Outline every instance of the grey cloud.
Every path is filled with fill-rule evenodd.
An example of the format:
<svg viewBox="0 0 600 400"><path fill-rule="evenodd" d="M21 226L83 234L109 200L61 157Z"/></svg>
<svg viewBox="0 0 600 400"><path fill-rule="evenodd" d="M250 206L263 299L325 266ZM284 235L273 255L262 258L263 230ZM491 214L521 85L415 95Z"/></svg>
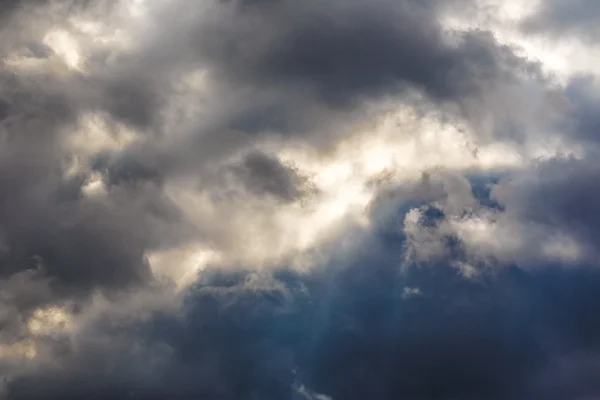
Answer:
<svg viewBox="0 0 600 400"><path fill-rule="evenodd" d="M398 246L375 234L346 263L300 274L284 269L261 275L252 272L208 270L188 295L182 315L157 315L147 323L120 328L117 332L99 325L80 340L76 350L64 354L63 368L32 371L8 382L8 392L14 399L87 398L192 399L202 396L218 399L298 399L298 380L313 392L332 398L361 399L365 397L425 399L567 399L574 395L593 397L598 389L588 378L595 368L598 328L590 302L597 298L598 272L593 270L551 268L532 273L510 268L474 280L464 278L446 265L435 268L412 268L400 274L394 259ZM420 287L421 296L405 298L404 287ZM558 371L566 367L569 373L554 379Z"/></svg>
<svg viewBox="0 0 600 400"><path fill-rule="evenodd" d="M0 276L7 280L41 263L56 299L73 296L86 296L97 291L114 290L145 283L152 279L146 257L147 251L177 241L179 237L174 226L180 217L162 191L158 173L151 168L120 155L106 161L106 165L89 165L85 154L74 154L67 142L79 127L80 117L88 113L109 111L115 119L140 128L150 128L157 124L160 99L152 91L157 87L142 80L119 80L123 75L107 68L100 73L93 64L91 76L68 71L54 60L33 54L42 64L41 69L30 72L7 68L0 72L1 103L0 108L0 154L1 230L7 250L0 255ZM4 56L25 46L35 53L51 51L41 42L33 17L43 15L44 9L48 18L39 22L39 26L47 26L51 22L60 28L71 15L99 16L108 14L115 2L11 2L5 5L19 11L14 17L19 23L6 25L3 36L15 35L0 42L0 52ZM92 172L102 172L107 190L105 195L93 198L84 194L85 186L93 180ZM73 162L79 162L79 170L67 172ZM34 11L31 7L47 7Z"/></svg>
<svg viewBox="0 0 600 400"><path fill-rule="evenodd" d="M562 35L566 35L579 37L587 41L596 42L600 37L600 29L597 22L600 17L600 6L596 1L582 0L543 0L535 15L527 19L523 24L523 30L530 32L536 32L542 34L549 34L555 37Z"/></svg>
<svg viewBox="0 0 600 400"><path fill-rule="evenodd" d="M10 112L10 105L8 102L1 99L0 100L0 121L4 119L10 115L9 110Z"/></svg>
<svg viewBox="0 0 600 400"><path fill-rule="evenodd" d="M536 75L535 67L516 56L510 48L498 44L490 33L479 31L457 34L444 32L437 19L446 7L469 7L471 2L459 1L450 5L437 2L389 2L383 0L368 4L355 0L330 3L274 1L270 2L230 2L210 3L200 12L190 2L179 1L160 9L155 16L158 27L137 51L123 58L125 69L143 77L142 85L133 87L126 73L115 81L122 92L115 103L141 95L145 100L110 110L118 118L132 121L149 131L156 121L157 107L166 92L165 83L177 73L198 67L207 69L209 81L207 92L199 97L203 116L185 139L175 143L149 143L137 151L144 162L164 164L170 171L195 170L201 164L240 150L254 141L275 135L290 140L308 141L316 147L326 148L339 139L353 123L370 117L364 104L390 97L413 103L416 93L425 93L428 101L455 106L468 100L476 102L497 84L519 82L522 76ZM187 18L176 18L184 12Z"/></svg>
<svg viewBox="0 0 600 400"><path fill-rule="evenodd" d="M455 100L470 91L476 90L478 80L499 79L505 62L510 62L511 53L495 43L491 37L481 32L473 32L458 39L456 48L447 44L437 18L440 6L434 2L417 3L408 1L394 3L382 1L367 5L357 1L336 2L325 5L309 2L295 3L285 2L259 3L260 8L248 7L237 13L225 13L226 17L217 18L200 27L201 34L198 48L209 64L214 66L216 74L224 79L271 86L290 85L290 91L301 85L310 88L320 100L332 108L354 106L357 102L385 94L393 94L407 87L422 89L435 98ZM237 44L242 37L246 40L243 46Z"/></svg>
<svg viewBox="0 0 600 400"><path fill-rule="evenodd" d="M85 264L100 261L99 269L115 267L114 260L105 262L96 259L98 254L81 257L90 249L85 246L86 238L102 237L101 231L92 233L91 227L76 226L83 222L85 212L93 212L92 208L82 209L78 202L55 202L61 197L55 197L63 187L61 176L60 155L57 148L61 128L69 124L74 116L73 107L59 95L15 89L5 86L7 92L13 94L10 114L2 121L3 145L0 160L2 170L0 188L3 194L1 213L3 220L2 228L8 247L8 253L2 255L2 275L29 268L33 256L47 257L48 269L60 276L81 276L81 283L95 281L86 277ZM74 248L68 245L79 242Z"/></svg>
<svg viewBox="0 0 600 400"><path fill-rule="evenodd" d="M108 204L96 203L80 198L67 198L66 200L47 198L48 194L40 193L45 197L40 204L25 197L11 197L11 201L16 201L21 212L11 209L10 214L4 213L3 231L8 252L2 255L0 263L2 275L6 276L35 266L34 260L39 259L49 277L54 278L57 290L74 293L90 291L99 288L121 287L136 282L140 283L149 278L149 271L144 258L145 252L152 240L152 233L137 231L138 229L149 228L149 215L136 215L135 206L123 207L118 211L118 203L128 199L116 196Z"/></svg>
<svg viewBox="0 0 600 400"><path fill-rule="evenodd" d="M22 0L4 0L0 2L0 20L8 18L16 11L25 4L30 3ZM42 3L46 1L43 0L39 0L38 3Z"/></svg>
<svg viewBox="0 0 600 400"><path fill-rule="evenodd" d="M78 117L91 108L87 89L78 78L68 81L72 86L50 75L37 80L3 71L0 75L0 83L7 104L5 116L0 123L0 139L2 143L0 151L0 216L2 223L0 227L3 249L0 255L0 280L11 282L26 271L42 267L40 274L49 281L44 296L32 297L31 303L25 307L14 298L7 299L6 309L13 307L25 316L29 310L73 299L78 301L98 292L110 292L148 283L152 279L145 253L152 248L160 248L178 240L180 230L174 228L179 218L175 209L146 171L136 165L113 165L107 176L107 193L97 198L84 195L84 188L91 180L90 171L85 166L73 176L67 176L68 162L74 156L65 146L65 138L77 127ZM147 185L131 191L126 182L135 179L152 181ZM17 329L19 320L12 318L10 323Z"/></svg>
<svg viewBox="0 0 600 400"><path fill-rule="evenodd" d="M560 125L566 136L577 142L585 142L587 148L591 153L595 150L600 139L600 117L597 115L600 110L600 96L597 95L599 84L595 78L590 76L577 76L571 78L565 89L564 93L568 106L566 114Z"/></svg>
<svg viewBox="0 0 600 400"><path fill-rule="evenodd" d="M370 115L365 103L391 98L409 103L421 95L444 112L480 102L481 110L493 115L497 110L483 100L497 87L539 78L537 69L497 43L492 34L474 31L453 37L439 25L445 7L470 7L472 2L412 1L251 1L199 3L179 0L158 8L156 25L138 31L134 48L108 62L108 54L93 54L86 74L52 69L30 76L1 71L0 134L0 284L2 345L27 338L25 321L37 308L74 303L85 310L94 294L119 297L136 287L153 291L154 278L146 257L149 251L169 249L200 237L210 243L242 241L232 230L246 222L240 212L232 223L225 207L210 222L218 226L191 227L164 189L182 175L197 177L211 196L228 188L224 176L230 173L244 196L273 197L277 202L260 201L268 208L302 199L311 193L310 178L261 149L261 143L275 137L289 145L304 141L321 152ZM311 271L300 273L284 266L269 273L206 269L186 293L183 309L173 314L151 314L145 322L112 323L110 317L93 320L72 337L35 338L42 355L23 370L9 370L6 389L10 400L55 398L222 399L299 399L298 381L307 387L304 396L320 393L333 399L501 399L570 398L569 394L597 395L597 387L587 382L588 363L572 355L597 349L600 329L586 299L597 300L600 279L594 270L523 271L506 264L500 272L470 280L458 273L452 262L473 260L453 233L436 231L447 218L487 207L519 220L565 229L593 248L598 247L597 193L593 186L600 169L590 158L543 164L530 178L497 187L494 193L501 206L480 204L467 180L459 176L425 177L414 185L383 187L368 211L371 230L355 235L365 239L349 250L343 239L314 250L327 261ZM65 162L77 157L64 144L83 114L102 112L135 130L140 141L125 148L83 156L81 169L67 178ZM165 115L175 95L173 84L180 74L198 68L209 71L205 91L185 99L198 105L198 118L167 124ZM409 233L400 224L413 207L422 211L418 224L444 251L426 268L406 268ZM595 129L593 97L575 82L565 95L580 106L568 125L581 137L591 138ZM60 23L72 11L105 14L86 1L50 18ZM574 364L572 375L557 383L552 378L561 357ZM97 172L105 185L100 196L84 194ZM25 32L30 53L42 60L48 50L33 49ZM406 288L419 288L421 296L404 296ZM13 8L25 3L3 3ZM230 159L245 154L237 164Z"/></svg>
<svg viewBox="0 0 600 400"><path fill-rule="evenodd" d="M151 183L160 187L163 181L162 172L137 160L130 157L126 154L118 154L102 153L95 156L91 161L91 168L95 171L102 173L105 183L110 187Z"/></svg>
<svg viewBox="0 0 600 400"><path fill-rule="evenodd" d="M11 343L19 339L25 335L25 328L24 323L35 309L41 304L51 306L56 302L56 298L52 292L50 285L50 280L43 275L43 271L37 265L32 269L20 272L13 275L7 279L0 280L1 296L3 307L0 313L0 339L3 344Z"/></svg>
<svg viewBox="0 0 600 400"><path fill-rule="evenodd" d="M598 191L593 184L599 177L600 167L595 159L596 151L591 151L589 156L582 158L566 157L540 161L524 171L512 171L501 178L495 177L483 191L479 183L454 185L454 191L438 187L437 194L432 185L426 192L410 191L403 193L398 191L400 198L387 207L379 200L380 215L374 214L380 221L387 221L384 225L388 234L406 235L410 261L421 261L428 265L443 261L459 266L484 267L513 264L521 268L542 268L548 264L572 267L594 263L598 256L598 202ZM418 210L418 220L404 218L409 210Z"/></svg>
<svg viewBox="0 0 600 400"><path fill-rule="evenodd" d="M161 93L154 89L155 82L149 81L133 76L127 76L114 81L105 83L104 91L104 108L117 120L130 124L143 130L148 130L159 123L160 99Z"/></svg>
<svg viewBox="0 0 600 400"><path fill-rule="evenodd" d="M256 152L252 152L244 157L243 161L238 165L230 167L235 177L241 181L243 186L250 192L259 195L270 195L275 197L284 201L293 201L301 198L305 196L311 191L309 178L303 176L291 166L284 165L280 160L273 156L267 154Z"/></svg>
<svg viewBox="0 0 600 400"><path fill-rule="evenodd" d="M599 243L597 238L600 222L597 218L598 204L600 193L592 183L598 179L600 171L600 166L595 160L589 159L578 160L567 158L543 162L535 169L516 176L514 180L501 183L494 189L493 194L504 206L507 212L520 221L526 221L557 229L574 236L586 250L594 252L587 257L595 258Z"/></svg>

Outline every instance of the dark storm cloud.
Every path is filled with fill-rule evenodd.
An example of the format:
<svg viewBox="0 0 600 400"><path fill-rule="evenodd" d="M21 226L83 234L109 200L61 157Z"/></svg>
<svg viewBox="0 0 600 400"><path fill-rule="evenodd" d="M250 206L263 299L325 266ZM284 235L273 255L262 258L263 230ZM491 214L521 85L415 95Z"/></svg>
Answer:
<svg viewBox="0 0 600 400"><path fill-rule="evenodd" d="M158 92L154 86L155 82L149 81L133 76L121 77L105 84L105 91L104 108L117 120L138 127L143 130L149 130L158 123L159 119L161 93Z"/></svg>
<svg viewBox="0 0 600 400"><path fill-rule="evenodd" d="M138 157L153 160L174 171L197 169L199 164L235 151L266 135L281 135L287 140L304 140L320 148L326 148L339 139L351 126L369 115L364 104L394 97L408 103L414 102L415 93L425 94L429 102L457 105L468 99L480 99L496 84L519 82L520 77L535 75L536 68L515 55L510 48L498 44L491 34L481 31L462 33L445 32L437 19L448 9L470 9L474 5L468 1L439 2L389 1L381 0L367 4L357 0L336 1L325 4L311 0L302 2L276 1L208 3L200 14L194 2L180 1L165 6L155 15L156 29L137 51L123 58L125 73L116 80L119 89L111 113L121 120L134 122L147 130L157 118L156 100L166 93L165 85L175 72L197 67L207 68L209 81L206 97L201 97L203 117L185 140L160 147L151 142L141 149ZM138 92L144 101L127 101L127 107L117 106L124 99L137 99ZM128 77L142 76L141 84L132 86Z"/></svg>
<svg viewBox="0 0 600 400"><path fill-rule="evenodd" d="M115 121L109 120L107 130L115 129L116 121L149 131L159 123L161 97L152 91L159 89L158 80L150 82L142 74L134 75L125 67L114 71L102 60L91 60L89 75L67 70L38 35L36 27L60 28L71 15L97 16L110 14L115 1L85 2L18 1L0 2L5 18L14 20L16 24L3 23L0 45L0 55L15 54L40 63L32 72L18 66L0 70L0 236L3 250L0 254L0 282L12 282L15 277L34 270L47 281L47 289L53 296L39 297L40 301L23 310L22 320L26 319L27 310L73 298L80 299L97 292L122 290L133 285L142 285L152 279L146 257L147 251L177 240L178 234L170 229L181 219L175 207L162 191L160 172L125 155L96 156L97 162L69 147L69 140L81 130L80 118L90 113L110 113ZM94 184L94 172L100 172L107 193L98 197L85 195L86 185ZM72 164L80 166L71 173ZM31 286L42 290L35 281ZM35 20L43 15L49 19Z"/></svg>
<svg viewBox="0 0 600 400"><path fill-rule="evenodd" d="M230 169L235 177L242 182L242 185L250 192L259 195L269 195L284 201L293 201L302 198L311 191L309 179L303 176L291 166L285 165L276 157L268 154L257 152L252 152L244 157L243 161L238 165L234 165Z"/></svg>
<svg viewBox="0 0 600 400"><path fill-rule="evenodd" d="M4 326L5 331L17 328L31 310L74 298L81 299L93 293L118 290L148 282L151 278L148 264L145 258L147 249L166 242L159 240L158 230L167 235L170 224L178 220L174 207L155 184L148 171L137 165L115 164L106 172L109 189L105 197L97 198L84 195L84 187L94 179L85 168L73 175L67 175L68 164L75 156L65 149L64 140L77 126L78 118L89 107L87 88L76 78L68 84L52 76L43 76L38 80L3 71L0 75L3 117L0 123L0 233L2 248L0 255L0 283L12 286L17 278L33 270L46 283L42 286L38 280L29 280L20 285L20 290L38 293L26 306L15 297L10 297L4 307L13 310L19 318L10 318L14 327ZM134 191L127 188L127 183L133 179L151 181L148 185Z"/></svg>
<svg viewBox="0 0 600 400"><path fill-rule="evenodd" d="M127 154L110 154L110 152L97 154L91 161L91 168L96 171L102 174L104 182L110 187L132 185L148 183L153 183L159 186L163 181L161 172L149 166L143 164L138 161L127 156Z"/></svg>
<svg viewBox="0 0 600 400"><path fill-rule="evenodd" d="M597 148L597 145L600 140L600 97L598 94L599 85L598 80L590 76L576 76L571 79L565 89L564 94L565 98L569 101L569 105L566 117L562 122L561 128L566 132L566 136L571 137L576 141L580 142L584 142L589 145L588 150L592 151Z"/></svg>
<svg viewBox="0 0 600 400"><path fill-rule="evenodd" d="M453 38L455 45L450 44L437 19L442 7L436 2L395 2L379 1L369 4L352 0L325 4L311 2L253 2L240 10L209 22L200 28L199 50L223 79L267 86L289 85L290 94L300 87L308 87L323 102L332 108L354 106L357 102L385 94L394 94L406 88L415 88L422 90L436 99L455 100L475 90L480 82L504 78L506 64L516 67L517 59L509 49L503 49L485 32L473 32ZM453 2L459 5L467 2Z"/></svg>
<svg viewBox="0 0 600 400"><path fill-rule="evenodd" d="M600 220L598 216L600 197L600 190L592 183L600 179L600 165L596 160L588 158L582 159L567 158L541 162L535 169L516 176L512 181L501 182L493 191L494 197L500 201L510 215L521 221L529 222L556 229L574 236L589 254L593 258L597 256L597 250L600 245L598 239L600 232Z"/></svg>
<svg viewBox="0 0 600 400"><path fill-rule="evenodd" d="M90 296L101 294L111 295L132 287L145 286L152 278L146 256L148 249L167 245L179 237L171 228L180 218L149 171L136 164L116 163L101 171L105 176L108 190L104 196L97 197L85 195L85 187L94 181L84 157L68 148L67 142L79 127L80 117L91 111L101 111L109 105L115 107L114 101L105 102L107 89L96 85L101 80L89 79L76 73L69 74L54 60L47 57L50 50L42 45L31 44L26 32L10 31L16 27L27 29L26 12L43 2L15 2L3 17L20 20L14 27L7 22L1 26L0 54L21 53L21 46L10 41L22 34L29 50L22 54L43 63L47 67L29 73L3 66L0 72L0 269L1 306L0 315L0 345L4 357L5 346L33 339L26 323L38 308L85 303ZM145 116L135 112L133 104L124 122L143 126ZM19 369L3 359L0 365L2 380ZM133 98L129 102L143 103L142 110L148 110L151 99ZM81 165L80 171L68 172L75 161ZM133 180L146 182L131 190ZM62 15L52 15L59 21ZM76 8L85 8L82 2ZM45 51L36 53L36 47Z"/></svg>
<svg viewBox="0 0 600 400"><path fill-rule="evenodd" d="M2 0L0 3L0 21L11 16L11 14L15 12L20 7L27 2L20 0ZM39 0L38 3L42 3Z"/></svg>
<svg viewBox="0 0 600 400"><path fill-rule="evenodd" d="M592 0L543 0L536 14L526 20L523 24L525 31L550 34L556 37L563 35L575 36L586 40L597 41L600 37L600 28L597 23L600 16L600 4Z"/></svg>
<svg viewBox="0 0 600 400"><path fill-rule="evenodd" d="M366 399L566 399L598 395L598 388L588 377L596 372L593 355L598 351L600 327L595 320L600 274L592 269L549 269L525 272L509 265L497 272L466 279L449 262L465 256L458 241L447 238L448 258L435 260L431 268L405 268L406 235L400 223L411 208L423 206L422 225L433 229L446 219L454 195L465 208L474 202L459 183L455 193L425 176L417 185L383 190L369 210L372 232L347 232L365 238L349 250L335 241L315 250L328 261L302 274L284 266L272 272L207 269L187 292L183 309L175 314L153 315L143 323L125 323L91 315L74 335L28 338L26 321L37 308L70 303L86 308L90 295L126 293L133 287L154 290L146 253L181 243L188 223L164 191L164 182L183 169L203 178L206 166L227 167L244 191L292 203L311 191L309 179L268 153L253 151L232 167L228 162L232 155L272 133L291 140L304 136L316 147L347 132L337 127L361 121L364 102L421 93L436 104L479 100L495 85L516 82L536 70L484 32L476 31L453 36L443 31L438 19L447 7L469 7L469 1L286 1L262 0L212 3L201 18L192 11L200 3L180 0L162 8L154 34L140 39L141 45L109 64L102 55L90 60L88 75L73 72L67 77L41 73L32 78L0 71L0 285L0 346L32 338L41 350L31 369L16 372L0 366L9 399L303 399L327 395L336 400ZM529 180L495 189L506 212L526 221L560 227L597 248L599 192L590 184L599 178L600 167L588 158L543 164ZM66 174L65 162L74 156L65 147L65 139L77 126L80 115L97 110L140 131L142 142L119 152L94 154L74 176ZM179 73L198 67L209 68L208 95L200 100L201 114L182 138L162 128L172 82ZM593 110L580 106L569 124L583 137L591 137L596 125ZM99 172L105 194L95 197L84 194L95 176ZM560 374L563 364L570 365L569 374ZM580 104L592 104L585 93ZM6 9L21 5L13 0Z"/></svg>
<svg viewBox="0 0 600 400"><path fill-rule="evenodd" d="M85 237L102 236L101 231L92 233L95 229L77 225L82 222L81 205L77 201L61 203L56 196L64 186L61 175L60 158L57 149L60 129L74 120L73 108L61 95L46 94L42 91L12 90L10 84L3 88L13 95L9 114L2 122L3 146L0 156L2 171L0 175L0 190L3 194L0 209L3 221L2 228L9 251L2 256L2 276L31 267L33 256L46 257L51 277L55 271L59 277L65 274L71 276L79 275L80 282L90 282L84 264L97 262L96 255L83 256L86 252ZM102 263L101 270L115 266L114 261ZM69 243L80 241L78 246L70 247Z"/></svg>
<svg viewBox="0 0 600 400"><path fill-rule="evenodd" d="M0 121L8 117L10 109L10 105L7 101L0 99Z"/></svg>
<svg viewBox="0 0 600 400"><path fill-rule="evenodd" d="M19 12L27 12L35 10L39 6L41 10L44 6L53 5L58 5L66 8L72 11L79 11L87 9L92 4L96 5L100 4L105 5L115 4L114 0L104 0L100 1L82 0L73 1L69 0L63 1L61 5L51 0L0 0L0 21L15 17ZM0 26L0 31L3 29Z"/></svg>
<svg viewBox="0 0 600 400"><path fill-rule="evenodd" d="M0 315L0 340L3 343L10 343L22 337L26 332L24 320L41 304L53 305L56 301L56 297L52 292L49 285L49 280L43 276L43 272L38 268L15 274L8 279L0 281L2 308ZM0 372L2 368L0 365Z"/></svg>
<svg viewBox="0 0 600 400"><path fill-rule="evenodd" d="M527 272L510 266L468 280L442 259L430 268L412 268L402 271L404 232L388 227L387 220L374 219L373 231L349 254L336 257L335 243L323 250L330 254L327 264L303 274L284 268L271 272L205 270L189 292L181 315L158 315L144 325L113 325L103 320L86 330L74 347L55 345L61 368L21 374L7 383L10 399L96 398L181 399L204 397L216 399L301 399L300 386L333 399L395 398L426 399L549 399L593 398L599 390L591 376L596 376L600 326L594 316L600 282L600 272L590 268L566 269L552 266ZM523 197L551 199L545 207L523 201L506 205L525 204L522 218L551 220L558 213L558 224L568 223L559 215L573 209L544 191L541 184L526 191ZM397 199L397 213L404 215L407 210L444 195L436 183L425 178ZM585 201L590 195L563 189L580 174L582 183L591 179L579 169L563 167L542 173L543 182L576 201ZM428 217L434 223L445 215L435 212ZM390 204L374 204L389 211ZM409 287L413 296L404 295Z"/></svg>
<svg viewBox="0 0 600 400"><path fill-rule="evenodd" d="M375 234L354 251L350 261L300 274L284 269L270 273L206 271L188 296L182 316L162 316L110 339L123 353L102 350L103 340L91 340L65 359L66 369L25 375L8 383L8 393L15 399L88 398L189 399L201 397L216 399L299 399L299 385L334 399L395 398L424 399L562 399L594 397L598 388L588 378L597 372L593 356L599 345L594 306L598 299L599 272L592 270L551 268L527 273L512 267L470 281L442 263L435 268L414 268L401 273L396 265L401 256L397 245ZM124 344L129 340L143 340L144 348L133 352ZM406 287L419 289L417 296L404 296ZM110 335L110 330L100 328L90 335ZM554 379L560 368L568 368L569 373Z"/></svg>

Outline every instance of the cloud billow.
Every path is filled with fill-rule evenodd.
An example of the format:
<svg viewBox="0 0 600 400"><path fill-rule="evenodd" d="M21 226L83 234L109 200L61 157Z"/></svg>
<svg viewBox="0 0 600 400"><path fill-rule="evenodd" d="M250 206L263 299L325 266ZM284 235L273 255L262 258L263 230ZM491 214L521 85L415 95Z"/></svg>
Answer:
<svg viewBox="0 0 600 400"><path fill-rule="evenodd" d="M129 2L113 1L0 1L0 351L0 399L365 399L584 399L598 397L598 329L595 318L599 292L597 181L598 71L555 67L537 48L539 38L558 44L560 32L595 50L597 7L579 2L543 1L527 13L490 0L486 7L477 1L241 0L197 2L186 0ZM577 61L558 59L568 67Z"/></svg>

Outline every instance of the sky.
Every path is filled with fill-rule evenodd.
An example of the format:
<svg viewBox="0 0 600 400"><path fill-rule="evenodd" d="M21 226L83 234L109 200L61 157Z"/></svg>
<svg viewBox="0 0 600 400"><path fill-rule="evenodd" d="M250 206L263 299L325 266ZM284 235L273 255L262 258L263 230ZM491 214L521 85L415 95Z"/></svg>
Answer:
<svg viewBox="0 0 600 400"><path fill-rule="evenodd" d="M0 0L0 400L155 400L180 399L249 400L591 400L600 398L600 145L600 2L585 0Z"/></svg>

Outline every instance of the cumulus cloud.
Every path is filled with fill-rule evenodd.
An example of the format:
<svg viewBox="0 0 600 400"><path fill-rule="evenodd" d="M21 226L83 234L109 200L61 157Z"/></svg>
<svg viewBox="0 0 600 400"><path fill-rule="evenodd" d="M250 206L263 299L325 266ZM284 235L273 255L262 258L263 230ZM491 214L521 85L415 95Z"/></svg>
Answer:
<svg viewBox="0 0 600 400"><path fill-rule="evenodd" d="M588 56L597 50L597 7L587 2L466 0L336 0L325 3L313 0L107 1L0 1L0 398L5 399L354 399L580 399L597 397L598 329L595 305L599 293L597 195L598 72Z"/></svg>

